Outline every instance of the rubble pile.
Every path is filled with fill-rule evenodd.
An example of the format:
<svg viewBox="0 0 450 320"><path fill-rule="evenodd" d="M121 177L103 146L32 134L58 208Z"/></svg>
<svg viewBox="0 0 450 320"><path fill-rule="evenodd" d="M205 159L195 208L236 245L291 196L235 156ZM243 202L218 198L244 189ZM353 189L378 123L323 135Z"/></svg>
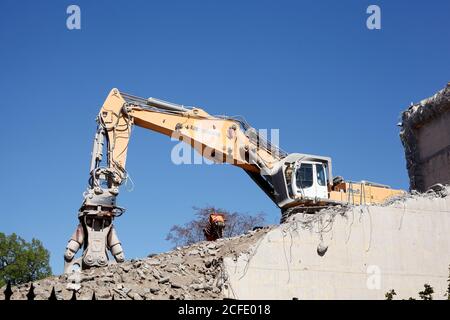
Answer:
<svg viewBox="0 0 450 320"><path fill-rule="evenodd" d="M70 300L75 292L77 300L90 300L95 292L95 299L116 300L190 299L223 299L222 291L227 289L227 275L222 269L222 262L224 257L232 257L236 259L242 254L249 252L259 239L272 229L268 227L262 229L251 231L242 236L218 240L213 242L200 242L190 246L179 247L169 252L150 256L144 259L127 261L120 264L112 264L103 268L96 268L75 272L69 275L54 276L33 283L35 300L48 300L54 288L57 299ZM13 293L11 300L25 300L29 291L31 283L27 283L12 288ZM0 291L0 300L4 300L4 286Z"/></svg>
<svg viewBox="0 0 450 320"><path fill-rule="evenodd" d="M405 193L405 194L392 197L380 205L385 207L394 205L396 203L400 202L404 202L409 199L430 199L443 198L447 197L450 193L450 185L436 184L429 188L425 193L421 193L413 189L410 193Z"/></svg>
<svg viewBox="0 0 450 320"><path fill-rule="evenodd" d="M320 210L314 214L300 213L290 216L284 224L252 231L237 237L208 242L204 241L189 246L179 247L169 252L150 256L144 259L127 261L120 264L112 264L106 267L75 272L69 275L54 276L33 283L35 300L48 300L53 290L57 299L70 300L75 293L77 300L91 300L94 294L96 299L109 300L196 299L220 299L239 296L248 297L258 296L258 292L248 292L249 285L246 281L259 281L266 269L257 266L267 264L279 272L297 270L303 270L283 266L273 267L276 263L277 243L279 242L281 252L291 252L312 244L317 246L317 252L311 253L312 257L324 256L331 244L333 250L341 250L344 256L347 251L347 244L351 236L358 233L364 240L364 220L371 231L367 247L372 246L372 232L378 232L376 227L379 216L385 216L383 228L395 225L395 235L404 229L397 227L398 222L402 227L404 219L410 219L403 227L416 228L414 223L424 224L417 216L416 212L448 212L445 198L450 196L450 186L435 185L425 193L411 192L391 199L382 204L374 206L337 206ZM12 300L26 300L32 283L26 283L12 288ZM251 270L252 275L242 280L235 274L247 274L250 261L257 264ZM335 235L345 233L345 241L333 242ZM297 236L302 234L301 246L292 246ZM5 286L0 291L0 300L5 299ZM280 288L279 296L288 296L289 290L284 294ZM303 250L300 254L308 256L308 251ZM364 250L364 256L369 252Z"/></svg>

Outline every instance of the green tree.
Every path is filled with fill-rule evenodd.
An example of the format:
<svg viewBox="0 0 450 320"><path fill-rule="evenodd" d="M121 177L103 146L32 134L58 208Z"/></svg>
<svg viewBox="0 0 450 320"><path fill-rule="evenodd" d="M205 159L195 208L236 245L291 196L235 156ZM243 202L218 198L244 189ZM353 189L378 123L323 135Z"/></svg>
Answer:
<svg viewBox="0 0 450 320"><path fill-rule="evenodd" d="M39 240L33 238L31 242L27 242L23 239L14 233L8 236L0 232L0 287L4 285L9 281L14 285L38 280L51 275L51 269L49 265L49 259L50 255Z"/></svg>

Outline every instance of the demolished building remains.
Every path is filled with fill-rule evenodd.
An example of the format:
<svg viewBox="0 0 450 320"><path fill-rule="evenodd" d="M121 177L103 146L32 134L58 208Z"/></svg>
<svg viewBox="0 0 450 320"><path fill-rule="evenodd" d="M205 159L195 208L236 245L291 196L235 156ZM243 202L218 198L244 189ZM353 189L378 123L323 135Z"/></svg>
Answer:
<svg viewBox="0 0 450 320"><path fill-rule="evenodd" d="M412 105L402 113L402 129L400 135L402 143L405 149L405 155L410 182L410 189L423 192L433 185L438 183L445 184L450 184L450 81L446 87L438 92L433 96L418 103Z"/></svg>
<svg viewBox="0 0 450 320"><path fill-rule="evenodd" d="M426 282L435 289L435 299L445 299L450 259L450 238L447 233L450 228L450 188L443 188L421 194L415 193L397 197L384 205L365 205L329 208L314 214L297 214L290 217L286 223L250 232L242 236L209 242L205 241L151 257L49 278L33 283L36 299L48 299L54 287L57 299L69 300L75 293L77 299L91 299L94 293L97 299L145 300L156 299L326 299L385 299L385 293L392 289L396 291L398 300L416 296ZM12 299L25 299L30 287L30 283L13 288ZM4 299L4 287L0 291L0 300Z"/></svg>

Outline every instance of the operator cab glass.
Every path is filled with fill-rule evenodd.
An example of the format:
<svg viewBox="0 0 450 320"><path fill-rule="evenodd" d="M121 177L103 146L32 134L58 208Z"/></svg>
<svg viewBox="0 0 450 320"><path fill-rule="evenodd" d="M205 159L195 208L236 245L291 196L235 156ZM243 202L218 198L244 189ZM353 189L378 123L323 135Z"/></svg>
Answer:
<svg viewBox="0 0 450 320"><path fill-rule="evenodd" d="M324 164L315 164L316 170L317 181L319 186L326 186L326 178L325 169L323 165Z"/></svg>
<svg viewBox="0 0 450 320"><path fill-rule="evenodd" d="M297 169L296 175L296 179L297 187L300 188L308 188L312 186L313 186L313 165L308 163L303 163L299 169Z"/></svg>
<svg viewBox="0 0 450 320"><path fill-rule="evenodd" d="M294 178L296 183L292 186L294 195L309 198L328 198L327 177L325 164L318 162L314 162L306 161L298 164L296 169Z"/></svg>

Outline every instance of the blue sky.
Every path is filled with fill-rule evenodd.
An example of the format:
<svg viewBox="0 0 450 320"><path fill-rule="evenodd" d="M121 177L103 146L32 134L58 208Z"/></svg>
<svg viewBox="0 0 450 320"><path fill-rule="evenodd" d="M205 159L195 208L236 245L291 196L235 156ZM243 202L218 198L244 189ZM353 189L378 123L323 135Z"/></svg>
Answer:
<svg viewBox="0 0 450 320"><path fill-rule="evenodd" d="M256 128L280 128L280 144L285 151L320 154L333 157L334 173L353 180L367 179L400 188L409 186L397 124L400 112L410 104L433 94L450 80L450 2L444 1L293 1L20 1L1 0L0 7L0 104L3 119L0 129L0 166L3 180L0 189L0 232L16 233L29 240L33 237L40 239L51 252L51 264L55 273L62 272L64 248L77 223L77 214L87 182L92 140L95 130L95 116L112 86L142 97L156 97L183 104L200 106L212 114L242 115ZM193 213L192 206L211 205L247 213L266 212L269 224L279 221L279 211L241 169L229 166L188 165L176 166L170 161L170 152L175 143L166 137L136 127L129 150L127 168L135 184L134 192L122 191L118 201L128 211L115 222L128 259L170 249L171 244L164 240L172 224L190 221ZM81 7L81 30L67 30L66 25L66 7L75 3ZM368 30L366 9L371 3L381 6L381 30Z"/></svg>

